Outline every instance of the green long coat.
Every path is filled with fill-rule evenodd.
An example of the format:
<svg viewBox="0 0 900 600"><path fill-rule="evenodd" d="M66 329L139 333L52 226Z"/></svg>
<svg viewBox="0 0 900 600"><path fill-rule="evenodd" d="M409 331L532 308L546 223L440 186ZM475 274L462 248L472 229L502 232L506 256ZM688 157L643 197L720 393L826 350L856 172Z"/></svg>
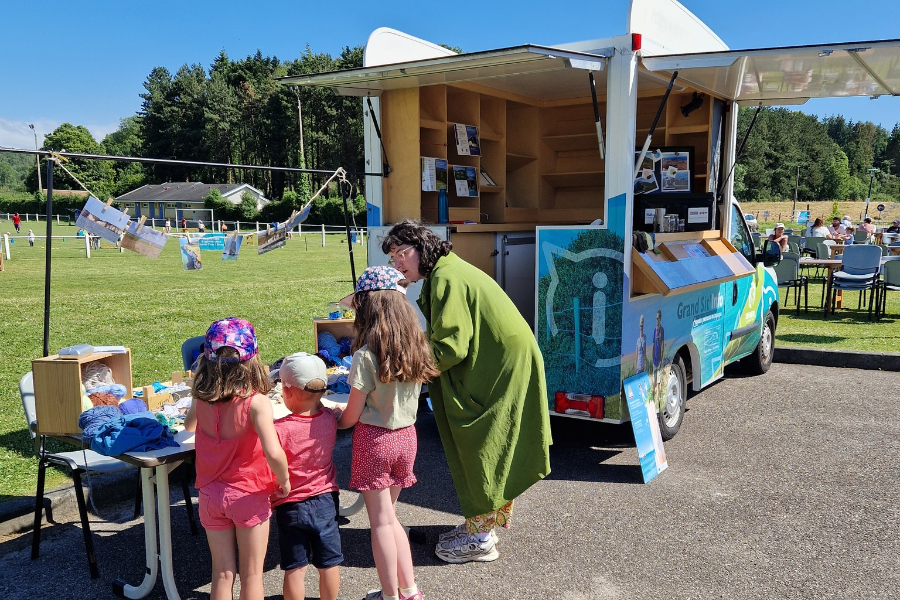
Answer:
<svg viewBox="0 0 900 600"><path fill-rule="evenodd" d="M473 517L498 509L550 473L549 448L551 438L543 360L532 331L513 303L495 281L480 270L451 253L439 259L430 275L425 279L418 303L427 321L426 328L441 376L428 385L435 417L464 517Z"/></svg>

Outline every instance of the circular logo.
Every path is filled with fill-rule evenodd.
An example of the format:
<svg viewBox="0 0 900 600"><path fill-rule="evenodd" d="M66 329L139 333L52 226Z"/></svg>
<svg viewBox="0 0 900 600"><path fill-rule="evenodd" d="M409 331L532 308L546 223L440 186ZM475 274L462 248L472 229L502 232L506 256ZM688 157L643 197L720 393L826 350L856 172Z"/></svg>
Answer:
<svg viewBox="0 0 900 600"><path fill-rule="evenodd" d="M883 204L878 204L877 206L877 210L882 213L885 209L885 205Z"/></svg>

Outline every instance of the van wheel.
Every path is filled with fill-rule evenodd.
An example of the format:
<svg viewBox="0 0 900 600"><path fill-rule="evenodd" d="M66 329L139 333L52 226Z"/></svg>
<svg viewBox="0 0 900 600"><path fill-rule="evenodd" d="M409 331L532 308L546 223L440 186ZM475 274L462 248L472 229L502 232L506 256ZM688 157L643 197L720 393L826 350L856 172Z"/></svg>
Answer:
<svg viewBox="0 0 900 600"><path fill-rule="evenodd" d="M774 353L775 329L775 320L771 311L767 311L765 322L758 345L752 354L748 356L741 361L747 371L754 374L763 374L767 372L771 366Z"/></svg>
<svg viewBox="0 0 900 600"><path fill-rule="evenodd" d="M683 420L685 408L685 402L687 393L686 372L683 360L680 355L676 355L670 367L668 377L663 383L664 387L663 392L665 403L658 415L662 439L668 440L674 437L679 430Z"/></svg>

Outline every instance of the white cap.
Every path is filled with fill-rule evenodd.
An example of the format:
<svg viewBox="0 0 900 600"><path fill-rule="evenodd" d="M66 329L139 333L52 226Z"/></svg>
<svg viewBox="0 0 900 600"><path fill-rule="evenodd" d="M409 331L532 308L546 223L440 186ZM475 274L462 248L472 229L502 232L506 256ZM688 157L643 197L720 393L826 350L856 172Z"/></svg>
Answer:
<svg viewBox="0 0 900 600"><path fill-rule="evenodd" d="M279 370L279 376L284 386L306 389L310 382L321 379L321 384L312 386L308 391L324 391L327 385L328 376L325 363L317 356L302 352L297 352L285 358Z"/></svg>
<svg viewBox="0 0 900 600"><path fill-rule="evenodd" d="M778 222L778 223L775 224L774 229L776 229L780 228L784 229L785 227L783 223Z"/></svg>

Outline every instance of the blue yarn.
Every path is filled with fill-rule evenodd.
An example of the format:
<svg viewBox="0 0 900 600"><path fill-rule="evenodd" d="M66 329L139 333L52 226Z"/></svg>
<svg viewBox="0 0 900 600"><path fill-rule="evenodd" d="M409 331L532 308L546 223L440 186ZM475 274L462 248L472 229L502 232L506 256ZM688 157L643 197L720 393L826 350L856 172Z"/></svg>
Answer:
<svg viewBox="0 0 900 600"><path fill-rule="evenodd" d="M108 384L98 386L86 391L88 395L95 393L109 393L116 397L119 401L126 396L127 390L125 386L120 384Z"/></svg>
<svg viewBox="0 0 900 600"><path fill-rule="evenodd" d="M344 337L339 340L340 350L341 355L347 355L351 354L351 351L353 339L350 337Z"/></svg>
<svg viewBox="0 0 900 600"><path fill-rule="evenodd" d="M147 411L148 408L144 401L137 398L133 398L119 403L119 410L126 415Z"/></svg>
<svg viewBox="0 0 900 600"><path fill-rule="evenodd" d="M101 405L92 408L82 413L79 418L78 425L82 430L82 439L86 442L90 442L97 432L109 422L120 421L124 426L124 418L118 407L113 406Z"/></svg>
<svg viewBox="0 0 900 600"><path fill-rule="evenodd" d="M158 381L154 381L152 384L154 389L154 392L157 393L164 389L166 389L167 386Z"/></svg>
<svg viewBox="0 0 900 600"><path fill-rule="evenodd" d="M318 348L326 350L332 358L339 356L341 352L340 347L334 335L329 332L320 332L317 338Z"/></svg>

